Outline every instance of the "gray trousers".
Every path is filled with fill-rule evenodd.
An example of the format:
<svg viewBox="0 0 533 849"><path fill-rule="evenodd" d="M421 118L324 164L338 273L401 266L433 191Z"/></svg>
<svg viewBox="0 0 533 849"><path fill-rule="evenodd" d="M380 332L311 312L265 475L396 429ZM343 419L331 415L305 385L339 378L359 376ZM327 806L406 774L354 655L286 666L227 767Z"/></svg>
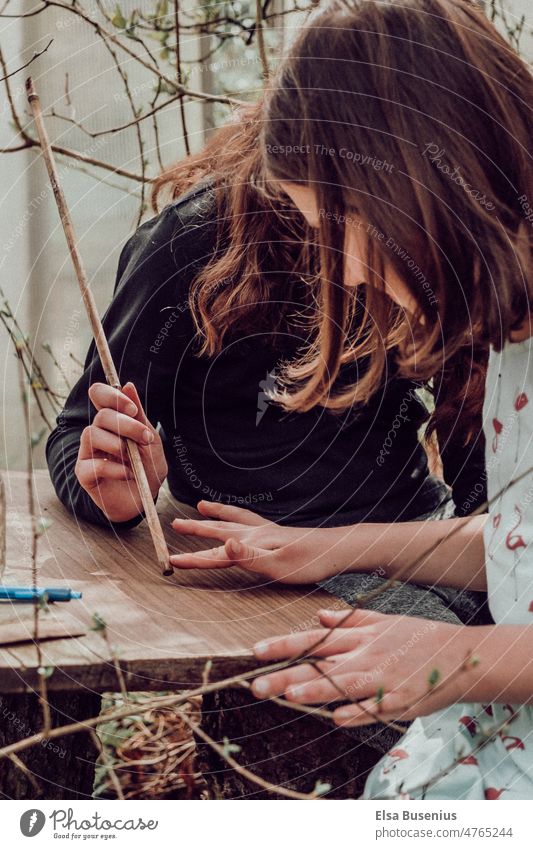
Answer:
<svg viewBox="0 0 533 849"><path fill-rule="evenodd" d="M376 596L364 606L368 609L395 615L400 614L456 624L480 625L492 623L485 593L442 587L417 585L405 582L401 582ZM374 573L350 573L338 575L320 583L321 587L336 597L355 607L357 596L369 593L385 583L386 579L377 569ZM383 754L396 744L401 735L397 732L380 723L353 729L342 729L353 738L374 748ZM453 517L454 505L450 499L442 505L436 512L418 517L417 521L424 520L439 520Z"/></svg>

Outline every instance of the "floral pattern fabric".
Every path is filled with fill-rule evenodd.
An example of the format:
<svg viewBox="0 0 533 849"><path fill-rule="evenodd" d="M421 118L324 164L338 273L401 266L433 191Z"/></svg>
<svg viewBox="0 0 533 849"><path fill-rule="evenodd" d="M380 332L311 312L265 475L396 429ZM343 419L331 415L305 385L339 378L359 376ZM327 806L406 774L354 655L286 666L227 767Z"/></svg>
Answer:
<svg viewBox="0 0 533 849"><path fill-rule="evenodd" d="M416 719L400 742L374 768L367 781L363 798L394 799L533 799L533 706L497 704L456 704L428 716ZM533 463L533 339L507 344L499 354L491 350L486 386L483 416L486 439L486 467L489 502L489 514L484 533L486 565L490 609L496 623L533 625L533 476L529 471Z"/></svg>

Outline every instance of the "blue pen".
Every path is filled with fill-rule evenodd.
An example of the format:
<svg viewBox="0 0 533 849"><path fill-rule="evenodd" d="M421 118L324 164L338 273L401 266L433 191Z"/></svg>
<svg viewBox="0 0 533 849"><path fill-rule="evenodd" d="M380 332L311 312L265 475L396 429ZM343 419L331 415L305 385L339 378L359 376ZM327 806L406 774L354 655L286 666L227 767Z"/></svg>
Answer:
<svg viewBox="0 0 533 849"><path fill-rule="evenodd" d="M51 602L58 601L69 601L72 599L80 599L83 593L74 591L68 588L51 588L29 587L12 587L0 586L0 600L8 600L16 602L31 602L46 597L46 600Z"/></svg>

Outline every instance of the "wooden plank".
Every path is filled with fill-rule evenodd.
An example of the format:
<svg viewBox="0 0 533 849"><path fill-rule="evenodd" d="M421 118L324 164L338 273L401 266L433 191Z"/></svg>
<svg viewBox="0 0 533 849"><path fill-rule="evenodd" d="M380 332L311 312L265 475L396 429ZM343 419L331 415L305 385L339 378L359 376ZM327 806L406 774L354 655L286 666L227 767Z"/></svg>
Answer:
<svg viewBox="0 0 533 849"><path fill-rule="evenodd" d="M87 629L86 635L78 639L57 640L43 644L43 664L55 668L48 682L50 689L73 690L83 687L98 691L117 688L117 680L110 649L118 658L130 689L147 690L194 686L200 683L205 661L213 659L212 678L231 675L255 666L250 648L258 639L317 624L316 609L331 603L331 596L315 587L285 587L236 569L182 572L166 579L159 574L149 533L144 524L120 535L76 520L57 500L46 472L35 473L38 511L52 523L39 541L39 584L65 586L84 592L82 600L52 605L48 615L68 629ZM27 516L24 473L10 473L5 476L7 516L7 564L4 579L5 584L30 584L29 550L30 524ZM0 688L17 693L28 686L35 687L37 658L35 646L13 646L9 652L0 649ZM169 524L176 515L195 514L191 508L176 503L168 493L163 495L158 509L171 553L202 548L212 543L175 535ZM108 640L90 629L95 612L107 623ZM0 626L6 614L0 607Z"/></svg>

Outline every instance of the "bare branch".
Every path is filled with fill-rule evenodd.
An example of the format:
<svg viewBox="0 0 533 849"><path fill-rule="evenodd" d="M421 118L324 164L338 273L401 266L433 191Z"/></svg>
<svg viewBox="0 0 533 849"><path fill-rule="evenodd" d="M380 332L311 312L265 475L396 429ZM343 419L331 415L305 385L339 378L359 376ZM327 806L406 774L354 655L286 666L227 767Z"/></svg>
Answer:
<svg viewBox="0 0 533 849"><path fill-rule="evenodd" d="M272 784L244 767L240 764L214 740L198 725L194 725L184 713L181 713L181 717L184 722L191 730L193 734L197 736L213 749L220 757L240 775L268 792L272 794L280 795L286 798L296 800L307 800L321 798L315 794L305 794L297 791L293 791L281 786Z"/></svg>
<svg viewBox="0 0 533 849"><path fill-rule="evenodd" d="M132 127L137 124L153 116L178 100L182 99L182 95L178 94L170 98L164 102L156 106L149 111L124 124L97 131L90 131L84 124L69 116L63 115L57 112L53 108L47 113L46 117L51 117L59 119L69 123L77 127L90 137L94 139L106 135L111 135Z"/></svg>
<svg viewBox="0 0 533 849"><path fill-rule="evenodd" d="M34 53L31 59L22 65L18 68L6 74L2 77L0 77L0 83L11 77L15 75L21 71L29 67L35 60L41 56L48 50L54 39L52 37L46 46L40 51Z"/></svg>
<svg viewBox="0 0 533 849"><path fill-rule="evenodd" d="M269 76L269 67L264 37L263 20L263 10L261 0L256 0L256 22L257 42L258 50L261 61L263 72L263 76L264 80L267 80Z"/></svg>

